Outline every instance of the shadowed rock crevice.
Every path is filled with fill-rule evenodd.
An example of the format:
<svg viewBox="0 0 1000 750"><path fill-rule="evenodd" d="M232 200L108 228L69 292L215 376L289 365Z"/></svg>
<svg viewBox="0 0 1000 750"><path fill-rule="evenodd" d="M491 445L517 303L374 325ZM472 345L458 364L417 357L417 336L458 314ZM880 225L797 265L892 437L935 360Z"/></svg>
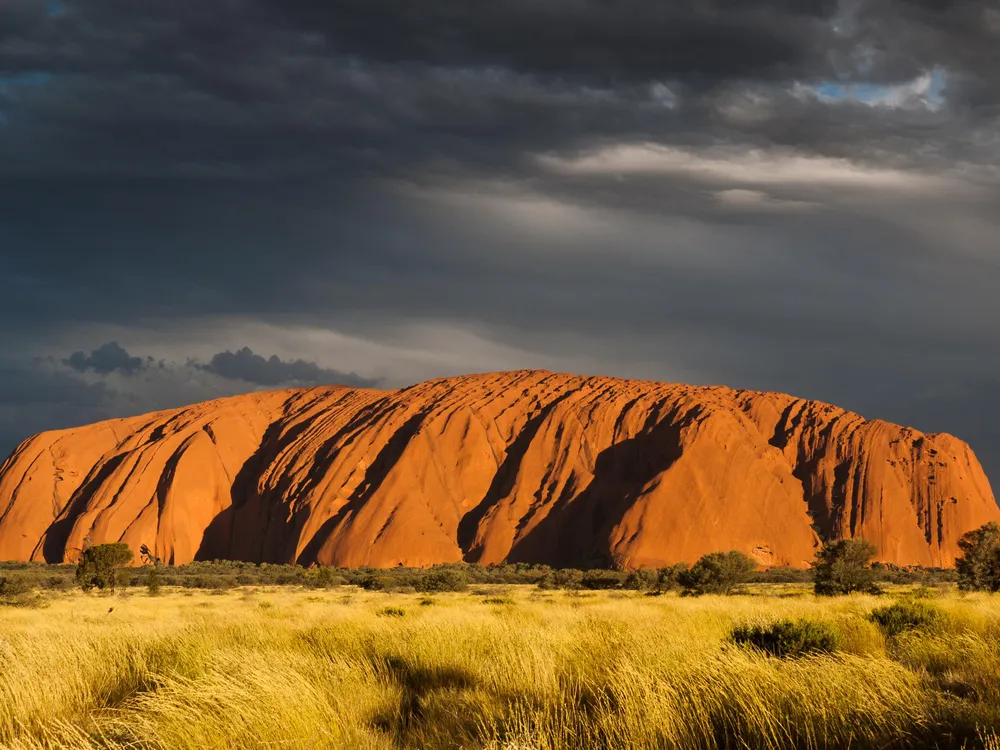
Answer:
<svg viewBox="0 0 1000 750"><path fill-rule="evenodd" d="M611 547L611 533L650 482L658 475L668 470L682 455L681 427L668 420L658 421L656 414L651 414L642 433L613 445L599 453L596 459L592 479L578 495L565 494L553 503L543 520L516 542L508 558L513 562L535 562L584 568L611 567L614 563Z"/></svg>
<svg viewBox="0 0 1000 750"><path fill-rule="evenodd" d="M490 486L482 500L471 510L464 515L459 523L457 539L466 561L472 563L479 562L482 550L473 546L481 522L500 500L510 494L517 479L521 463L538 431L553 410L571 394L564 394L543 407L539 412L528 420L514 441L508 446L505 459L497 471Z"/></svg>
<svg viewBox="0 0 1000 750"><path fill-rule="evenodd" d="M114 473L126 458L126 454L119 454L111 458L105 463L96 467L92 476L88 478L83 486L74 493L69 503L49 529L44 539L43 550L44 560L49 563L62 563L65 555L67 541L78 518L86 510L94 495Z"/></svg>
<svg viewBox="0 0 1000 750"><path fill-rule="evenodd" d="M363 508L370 497L376 493L395 466L400 456L410 441L420 428L428 413L422 411L412 415L395 431L367 470L363 480L335 515L326 521L299 556L297 562L306 566L316 562L318 554L333 532L343 523L349 526L353 517ZM385 530L385 524L372 541L374 543ZM387 524L395 516L392 511Z"/></svg>

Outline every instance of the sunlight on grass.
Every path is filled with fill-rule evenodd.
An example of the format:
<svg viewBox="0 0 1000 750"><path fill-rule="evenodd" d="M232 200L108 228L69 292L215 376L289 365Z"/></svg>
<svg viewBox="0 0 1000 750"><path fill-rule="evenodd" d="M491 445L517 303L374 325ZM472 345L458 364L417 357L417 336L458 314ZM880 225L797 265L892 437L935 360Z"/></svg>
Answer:
<svg viewBox="0 0 1000 750"><path fill-rule="evenodd" d="M984 595L947 594L932 601L941 614L928 626L888 634L869 615L894 597L745 596L686 598L615 592L545 592L514 586L490 593L388 594L341 588L320 593L287 589L241 590L218 594L173 591L154 598L139 594L109 597L70 592L52 595L45 608L0 608L0 746L7 748L436 748L555 750L586 747L623 748L997 747L1000 724L1000 600ZM781 659L731 640L737 626L803 620L818 622L838 633L836 651Z"/></svg>

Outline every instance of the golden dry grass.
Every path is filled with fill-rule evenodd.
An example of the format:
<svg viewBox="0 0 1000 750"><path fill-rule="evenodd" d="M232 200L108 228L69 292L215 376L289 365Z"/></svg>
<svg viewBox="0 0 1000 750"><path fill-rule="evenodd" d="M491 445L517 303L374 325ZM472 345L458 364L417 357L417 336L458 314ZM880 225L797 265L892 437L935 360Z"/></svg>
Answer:
<svg viewBox="0 0 1000 750"><path fill-rule="evenodd" d="M345 587L321 592L284 589L227 592L222 595L173 591L162 597L60 594L41 609L0 607L0 748L55 748L488 748L492 750L567 750L579 748L1000 747L1000 597L949 594L934 601L946 614L932 629L887 638L865 616L887 598L853 597L820 600L794 587L771 587L770 595L688 598L609 592L577 594L516 587L484 593L421 595L366 593ZM800 617L832 623L841 634L841 648L836 654L790 659L772 658L727 642L733 624Z"/></svg>

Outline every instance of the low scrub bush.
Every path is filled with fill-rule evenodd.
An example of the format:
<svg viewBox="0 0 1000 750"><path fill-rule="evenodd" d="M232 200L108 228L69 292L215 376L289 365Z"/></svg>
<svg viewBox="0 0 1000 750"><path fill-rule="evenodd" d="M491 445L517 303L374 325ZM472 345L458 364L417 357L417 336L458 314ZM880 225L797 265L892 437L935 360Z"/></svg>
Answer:
<svg viewBox="0 0 1000 750"><path fill-rule="evenodd" d="M888 635L892 636L911 630L926 628L936 622L941 616L941 611L931 603L921 600L903 600L888 606L874 610L870 616L871 621L875 623Z"/></svg>
<svg viewBox="0 0 1000 750"><path fill-rule="evenodd" d="M677 576L677 581L684 588L685 595L719 594L729 594L737 586L750 580L757 570L757 563L745 553L734 550L729 552L717 552L708 554L699 559L692 568L680 572Z"/></svg>
<svg viewBox="0 0 1000 750"><path fill-rule="evenodd" d="M808 654L827 653L837 650L838 642L838 634L834 627L826 623L800 619L798 620L783 620L766 624L747 624L735 626L731 634L731 640L741 646L756 648L770 655L783 658L803 656Z"/></svg>
<svg viewBox="0 0 1000 750"><path fill-rule="evenodd" d="M548 590L555 589L563 589L572 590L581 588L584 575L583 571L575 569L562 569L549 571L538 583L539 588Z"/></svg>
<svg viewBox="0 0 1000 750"><path fill-rule="evenodd" d="M316 588L331 588L347 584L347 579L337 573L337 569L329 566L321 566L316 571L307 581L307 585Z"/></svg>
<svg viewBox="0 0 1000 750"><path fill-rule="evenodd" d="M9 598L32 593L33 587L27 579L19 577L5 577L0 580L0 598Z"/></svg>
<svg viewBox="0 0 1000 750"><path fill-rule="evenodd" d="M396 587L399 583L397 579L391 576L379 575L369 575L359 581L358 584L362 589L369 591L383 591L390 590Z"/></svg>
<svg viewBox="0 0 1000 750"><path fill-rule="evenodd" d="M35 593L34 587L29 579L17 576L0 578L0 606L28 607L44 606L45 600L41 595Z"/></svg>
<svg viewBox="0 0 1000 750"><path fill-rule="evenodd" d="M463 571L446 568L442 569L433 569L421 576L417 577L412 584L417 591L426 592L463 591L468 589L468 580Z"/></svg>
<svg viewBox="0 0 1000 750"><path fill-rule="evenodd" d="M581 582L582 587L591 590L597 590L616 589L620 587L623 581L623 575L618 572L610 570L605 570L595 569L587 571L582 577Z"/></svg>
<svg viewBox="0 0 1000 750"><path fill-rule="evenodd" d="M622 588L629 590L640 591L647 591L656 589L658 580L658 571L654 569L642 568L631 571L622 583Z"/></svg>
<svg viewBox="0 0 1000 750"><path fill-rule="evenodd" d="M187 588L192 588L212 590L228 590L234 588L236 585L234 578L217 575L199 575L191 578L185 579L183 585Z"/></svg>

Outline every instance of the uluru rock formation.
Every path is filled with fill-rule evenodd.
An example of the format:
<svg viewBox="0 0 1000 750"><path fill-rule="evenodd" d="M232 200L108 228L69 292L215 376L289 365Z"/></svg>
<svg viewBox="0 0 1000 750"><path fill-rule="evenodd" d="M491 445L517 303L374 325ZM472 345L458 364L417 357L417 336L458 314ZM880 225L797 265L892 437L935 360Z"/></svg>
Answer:
<svg viewBox="0 0 1000 750"><path fill-rule="evenodd" d="M124 541L137 551L142 544L172 563L215 558L348 566L427 566L435 563L519 561L578 567L613 565L640 567L694 560L708 551L740 549L767 565L807 566L821 540L862 536L877 545L879 559L905 565L952 566L961 534L1000 516L987 479L968 445L946 434L931 435L860 416L832 406L772 393L521 371L435 380L393 392L329 387L258 393L31 437L0 468L0 560L74 561L87 542Z"/></svg>

